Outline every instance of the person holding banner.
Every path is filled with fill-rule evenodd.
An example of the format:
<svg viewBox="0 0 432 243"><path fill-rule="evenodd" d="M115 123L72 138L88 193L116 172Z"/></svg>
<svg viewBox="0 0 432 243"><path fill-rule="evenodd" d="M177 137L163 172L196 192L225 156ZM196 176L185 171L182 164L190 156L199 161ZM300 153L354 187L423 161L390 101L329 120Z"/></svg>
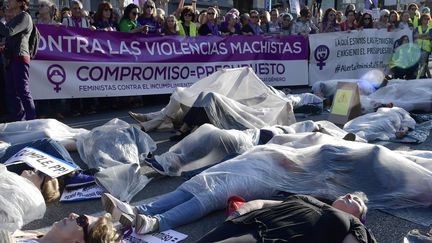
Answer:
<svg viewBox="0 0 432 243"><path fill-rule="evenodd" d="M145 34L160 34L161 32L161 27L158 22L156 16L156 8L155 3L151 0L147 0L143 5L143 11L142 15L138 17L137 22L142 26L146 26L146 29L148 29Z"/></svg>
<svg viewBox="0 0 432 243"><path fill-rule="evenodd" d="M241 33L240 29L236 28L236 20L237 16L232 13L227 13L225 17L225 21L222 28L221 27L221 32L222 36L228 36L237 35L241 35Z"/></svg>
<svg viewBox="0 0 432 243"><path fill-rule="evenodd" d="M62 24L69 27L86 28L90 28L90 23L88 19L83 15L83 7L82 3L78 0L73 0L71 3L71 16L63 19L63 23Z"/></svg>
<svg viewBox="0 0 432 243"><path fill-rule="evenodd" d="M119 30L120 32L139 33L147 33L147 29L148 30L145 26L141 26L137 21L139 13L139 8L137 5L133 4L129 4L125 9L122 17L119 24Z"/></svg>
<svg viewBox="0 0 432 243"><path fill-rule="evenodd" d="M304 7L306 8L301 9L300 12L300 16L296 21L293 26L293 30L292 33L296 35L300 35L307 36L314 33L319 33L319 30L315 25L310 19L311 13L309 9L309 8Z"/></svg>
<svg viewBox="0 0 432 243"><path fill-rule="evenodd" d="M342 24L341 22L340 28L341 26L341 31L347 31L356 30L357 28L356 18L356 14L355 10L347 10L346 15L346 19Z"/></svg>
<svg viewBox="0 0 432 243"><path fill-rule="evenodd" d="M283 13L281 17L282 21L281 26L281 35L291 35L292 29L292 20L293 18L291 14L289 13Z"/></svg>
<svg viewBox="0 0 432 243"><path fill-rule="evenodd" d="M374 28L372 19L373 19L371 14L367 12L361 16L359 23L359 28L360 30L365 29L369 29Z"/></svg>
<svg viewBox="0 0 432 243"><path fill-rule="evenodd" d="M177 21L175 15L169 15L165 20L163 27L163 34L166 35L174 35L174 36L178 35L179 31L179 26L178 28Z"/></svg>
<svg viewBox="0 0 432 243"><path fill-rule="evenodd" d="M39 24L58 25L59 24L57 21L59 16L58 15L58 10L55 4L47 0L40 0L39 2L39 6L37 24Z"/></svg>
<svg viewBox="0 0 432 243"><path fill-rule="evenodd" d="M94 22L92 26L94 29L98 29L108 31L116 31L118 28L117 24L113 19L113 8L110 2L103 1L98 5L98 9L93 18Z"/></svg>
<svg viewBox="0 0 432 243"><path fill-rule="evenodd" d="M340 31L340 27L336 20L336 10L332 8L330 8L325 11L322 22L320 24L320 33L336 32Z"/></svg>
<svg viewBox="0 0 432 243"><path fill-rule="evenodd" d="M5 45L2 50L6 61L6 81L5 85L6 91L6 100L8 101L8 105L14 109L15 115L14 120L31 120L36 118L36 111L34 102L29 87L29 75L30 53L29 47L30 37L33 30L33 24L32 17L27 12L29 5L29 0L11 0L7 2L9 6L8 12L13 16L11 20L4 24L0 22L0 36L6 37Z"/></svg>
<svg viewBox="0 0 432 243"><path fill-rule="evenodd" d="M398 25L398 29L403 30L403 29L407 29L412 30L413 28L413 24L411 22L410 16L408 11L403 11L402 15L401 13L400 21Z"/></svg>
<svg viewBox="0 0 432 243"><path fill-rule="evenodd" d="M217 36L221 35L220 34L220 32L218 24L217 25L218 11L213 7L209 7L207 10L207 19L206 23L205 23L200 26L198 31L199 35L204 36L212 35Z"/></svg>
<svg viewBox="0 0 432 243"><path fill-rule="evenodd" d="M185 6L181 11L180 15L180 19L177 24L177 25L179 29L179 35L182 36L190 36L192 37L197 36L198 32L198 28L194 22L196 17L195 12L194 12L192 7L188 6Z"/></svg>
<svg viewBox="0 0 432 243"><path fill-rule="evenodd" d="M431 18L429 14L423 14L420 18L420 25L416 28L414 30L414 37L416 40L421 49L421 56L419 66L419 72L417 76L417 77L424 78L428 69L428 65L429 57L431 50L432 27L430 24L430 20Z"/></svg>
<svg viewBox="0 0 432 243"><path fill-rule="evenodd" d="M250 18L248 23L243 25L242 30L241 30L243 35L251 35L249 36L256 35L260 35L264 33L260 27L259 13L255 10L251 10L249 14Z"/></svg>

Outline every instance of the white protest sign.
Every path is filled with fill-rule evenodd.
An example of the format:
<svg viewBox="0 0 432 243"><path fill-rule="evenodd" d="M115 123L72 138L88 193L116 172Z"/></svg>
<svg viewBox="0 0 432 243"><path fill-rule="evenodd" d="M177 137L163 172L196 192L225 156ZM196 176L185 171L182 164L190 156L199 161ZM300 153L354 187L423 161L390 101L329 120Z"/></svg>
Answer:
<svg viewBox="0 0 432 243"><path fill-rule="evenodd" d="M310 48L309 79L309 86L318 81L332 80L337 79L359 79L365 76L369 71L378 70L385 72L388 67L392 57L395 44L402 36L406 35L412 43L412 34L410 30L404 30L389 32L385 29L365 29L360 31L342 32L314 34L309 36Z"/></svg>
<svg viewBox="0 0 432 243"><path fill-rule="evenodd" d="M30 147L26 147L21 150L13 156L8 159L4 165L21 163L25 163L37 170L51 177L51 178L55 178L69 173L75 171L79 167L71 163L54 157L50 155L36 149Z"/></svg>
<svg viewBox="0 0 432 243"><path fill-rule="evenodd" d="M300 5L299 0L289 0L290 6L290 12L293 13L298 14L299 16L300 12Z"/></svg>
<svg viewBox="0 0 432 243"><path fill-rule="evenodd" d="M187 238L188 236L179 232L172 230L166 230L166 231L150 234L144 235L140 235L133 233L123 239L123 242L130 243L164 243L168 242L173 243L179 242Z"/></svg>
<svg viewBox="0 0 432 243"><path fill-rule="evenodd" d="M101 198L102 193L106 192L99 185L95 184L82 188L80 188L73 190L69 190L65 189L60 199L61 202L66 202L79 201L92 199Z"/></svg>
<svg viewBox="0 0 432 243"><path fill-rule="evenodd" d="M378 21L380 18L380 8L375 8L373 9L372 10L372 17L374 21Z"/></svg>

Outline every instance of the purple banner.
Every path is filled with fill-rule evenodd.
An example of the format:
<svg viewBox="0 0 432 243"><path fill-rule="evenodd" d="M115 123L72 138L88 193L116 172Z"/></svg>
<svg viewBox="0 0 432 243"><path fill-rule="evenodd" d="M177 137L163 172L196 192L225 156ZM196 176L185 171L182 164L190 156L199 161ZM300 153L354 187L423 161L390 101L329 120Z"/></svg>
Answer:
<svg viewBox="0 0 432 243"><path fill-rule="evenodd" d="M301 36L283 36L279 37L267 36L243 36L221 37L212 36L192 37L168 36L157 36L151 37L140 34L123 33L119 32L93 31L87 29L73 28L61 26L38 25L41 35L41 41L36 60L63 61L105 62L146 63L192 63L261 60L308 60L308 40Z"/></svg>

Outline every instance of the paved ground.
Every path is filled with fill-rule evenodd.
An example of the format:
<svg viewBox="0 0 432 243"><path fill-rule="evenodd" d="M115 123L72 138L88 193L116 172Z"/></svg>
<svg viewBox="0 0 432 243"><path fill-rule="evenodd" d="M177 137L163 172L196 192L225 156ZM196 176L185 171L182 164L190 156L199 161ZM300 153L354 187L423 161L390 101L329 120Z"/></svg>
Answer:
<svg viewBox="0 0 432 243"><path fill-rule="evenodd" d="M431 228L412 223L377 210L371 210L367 219L367 225L372 230L379 242L402 242L403 236L410 230L415 228L425 231ZM66 216L71 212L77 212L95 215L99 215L103 212L100 201L90 201L70 203L55 203L49 204L45 217L41 220L33 222L26 226L25 229L41 229L45 230L54 222L61 219ZM149 167L145 167L146 175L154 178L142 191L133 198L132 203L133 205L154 200L158 196L173 190L184 181L179 178L169 178L161 176L153 171ZM190 235L185 242L194 242L211 229L223 222L226 214L222 211L217 211L198 221L178 228L175 230ZM101 125L113 118L120 118L128 122L134 123L127 115L127 110L118 110L74 118L65 119L65 123L73 127L80 127L88 129ZM174 144L167 139L174 134L171 132L153 132L149 135L157 142L158 148L155 154L161 154ZM134 111L146 113L147 112L160 110L167 102L167 96L160 97L149 97L147 104L141 108L133 109ZM392 149L399 149L408 150L413 148L431 150L432 146L432 140L431 135L426 142L420 145L392 144L387 145ZM326 114L318 116L308 117L308 119L317 120L326 119ZM80 161L78 154L74 153L72 155L76 161ZM302 118L298 120L306 119Z"/></svg>

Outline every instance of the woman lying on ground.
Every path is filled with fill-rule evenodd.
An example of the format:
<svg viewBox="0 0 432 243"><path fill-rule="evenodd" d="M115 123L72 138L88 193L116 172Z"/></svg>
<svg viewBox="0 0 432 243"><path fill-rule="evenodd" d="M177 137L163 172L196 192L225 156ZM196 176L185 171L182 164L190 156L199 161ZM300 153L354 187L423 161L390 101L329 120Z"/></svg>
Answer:
<svg viewBox="0 0 432 243"><path fill-rule="evenodd" d="M363 224L367 211L366 203L367 199L364 193L359 192L355 192L338 198L330 205L322 202L310 196L300 195L289 196L285 201L263 200L256 200L245 203L231 216L220 226L216 227L197 242L264 242L268 241L325 242L377 242Z"/></svg>
<svg viewBox="0 0 432 243"><path fill-rule="evenodd" d="M160 155L156 155L153 159L146 159L148 164L161 174L171 176L179 176L185 171L193 171L194 175L226 159L227 156L231 158L248 150L254 146L267 143L273 136L281 134L291 134L307 132L320 132L347 140L351 139L355 139L360 142L366 142L359 138L356 138L353 134L349 134L332 123L327 121L322 121L316 122L309 120L296 123L289 126L278 126L264 127L260 129L248 129L241 131L232 129L228 130L220 129L210 124L205 124L201 126L178 143L173 146L166 152ZM193 173L185 173L184 176L188 177Z"/></svg>
<svg viewBox="0 0 432 243"><path fill-rule="evenodd" d="M45 234L29 231L17 231L12 234L12 242L34 243L38 242L42 243L46 242L53 243L69 242L82 243L104 243L119 242L119 237L116 230L111 222L111 217L108 213L98 218L87 215L78 215L72 212L69 216L60 221L55 222L50 230Z"/></svg>
<svg viewBox="0 0 432 243"><path fill-rule="evenodd" d="M366 144L348 141L319 133L277 135L265 145L256 146L242 154L234 158L214 166L204 171L185 182L174 191L164 195L153 202L135 207L123 203L108 194L103 195L102 202L106 210L112 214L114 219L120 219L121 223L132 224L136 227L136 231L143 234L154 231L171 229L194 221L213 211L224 208L229 197L237 195L249 200L260 199L269 199L282 192L306 194L321 197L332 200L347 192L361 190L368 194L370 201L370 206L376 208L401 208L421 206L430 206L432 202L432 171L420 163L424 158L407 156L378 145Z"/></svg>

